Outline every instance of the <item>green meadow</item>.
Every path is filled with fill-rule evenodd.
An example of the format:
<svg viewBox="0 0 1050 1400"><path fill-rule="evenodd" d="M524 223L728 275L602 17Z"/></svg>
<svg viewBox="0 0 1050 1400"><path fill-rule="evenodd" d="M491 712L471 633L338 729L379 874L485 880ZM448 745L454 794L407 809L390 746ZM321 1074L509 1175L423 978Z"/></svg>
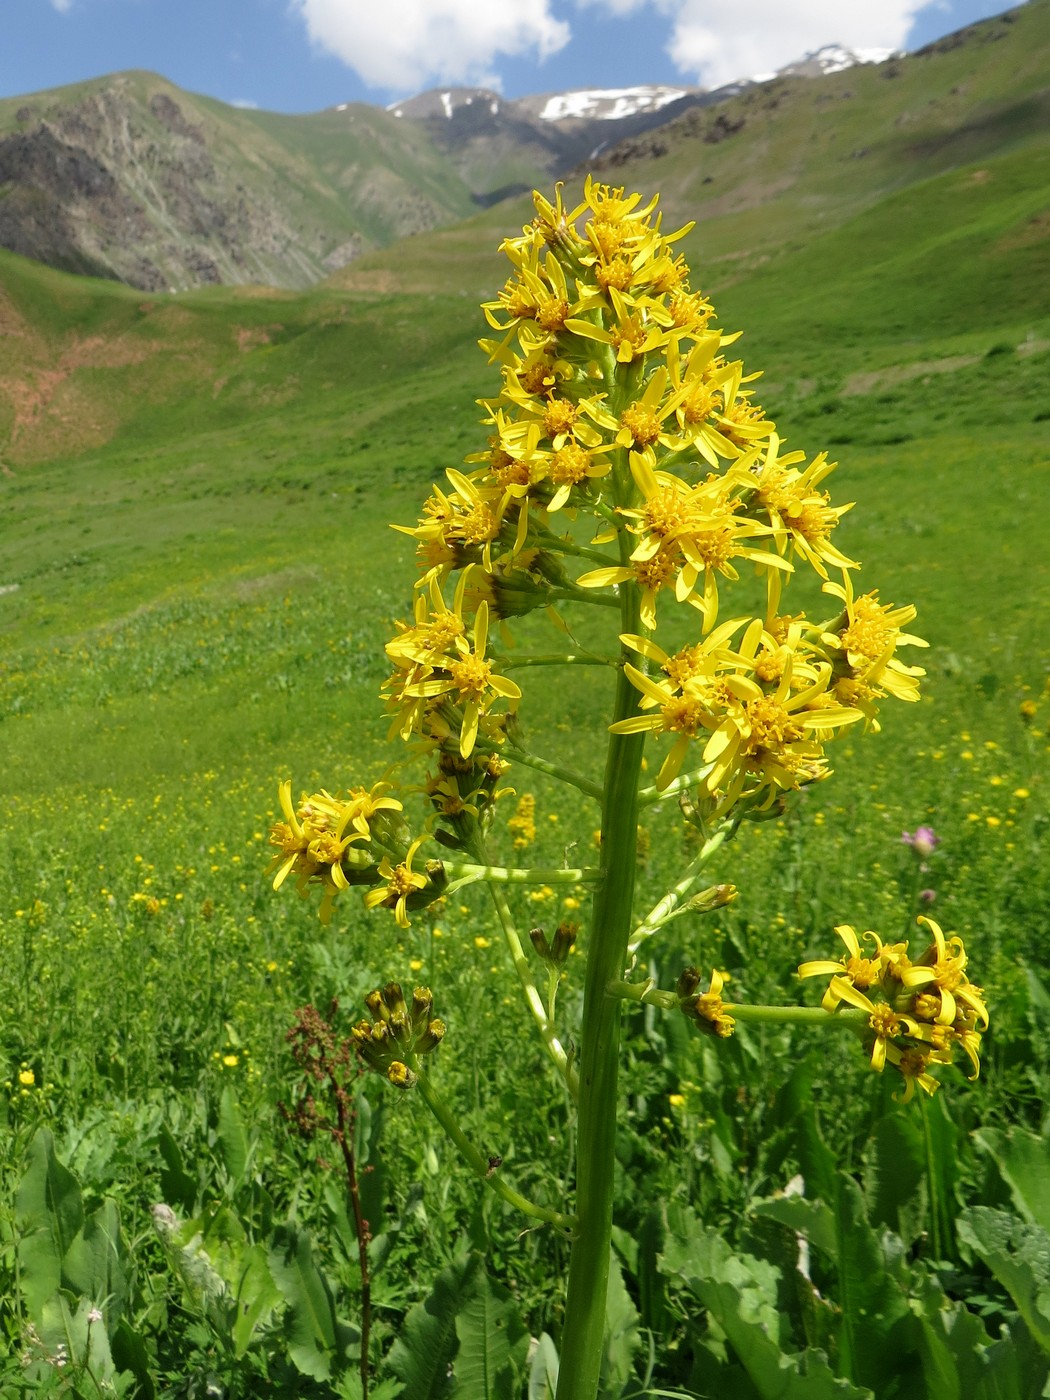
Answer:
<svg viewBox="0 0 1050 1400"><path fill-rule="evenodd" d="M421 290L207 291L160 299L0 257L0 701L0 1051L0 1394L359 1397L363 1275L337 1142L301 1132L307 1086L287 1034L308 1004L345 1031L373 986L427 984L448 1030L433 1072L465 1133L535 1200L563 1210L571 1198L573 1113L544 1062L490 908L470 889L399 928L348 892L327 928L290 887L274 895L266 871L280 780L295 792L378 781L392 760L378 690L388 668L382 647L412 605L413 543L389 524L413 524L431 483L486 443L476 398L496 393L499 378L476 345L485 322L456 279L504 276L491 250L521 219L481 218L447 283L425 238L381 256ZM834 745L834 773L773 822L744 826L711 868L741 891L733 905L671 924L652 944L650 972L666 987L686 963L728 970L733 1000L819 1002L797 963L838 954L835 924L906 938L919 907L961 935L992 1014L977 1081L946 1070L937 1096L902 1104L849 1038L754 1026L718 1043L648 1006L628 1013L618 1195L603 1397L1028 1397L1048 1393L1050 997L1046 503L1050 430L1050 161L1032 142L893 191L742 272L723 256L705 263L703 223L682 246L757 383L757 395L790 445L836 458L835 499L857 502L835 536L885 602L916 603L926 676L918 705L886 705L882 730ZM369 1224L372 1397L553 1395L568 1242L555 1228L528 1226L468 1171L414 1095L352 1076L359 1183ZM611 703L608 679L584 668L555 687L523 681L522 721L541 753L590 774ZM505 849L517 799L535 796L535 864L593 864L596 808L519 766L495 822ZM692 837L675 809L642 828L639 905L649 908L692 855ZM514 896L523 927L587 921L586 889L557 883ZM569 956L559 1006L572 1034L582 992ZM922 825L941 839L923 864L901 837Z"/></svg>

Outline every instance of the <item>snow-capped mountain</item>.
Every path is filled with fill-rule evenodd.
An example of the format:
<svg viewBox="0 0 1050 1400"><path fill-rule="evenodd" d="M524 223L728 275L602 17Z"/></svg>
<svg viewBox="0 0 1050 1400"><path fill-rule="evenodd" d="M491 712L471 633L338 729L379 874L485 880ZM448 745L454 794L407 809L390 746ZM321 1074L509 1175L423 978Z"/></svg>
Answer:
<svg viewBox="0 0 1050 1400"><path fill-rule="evenodd" d="M753 81L765 81L772 77L818 77L842 71L861 64L879 64L899 55L898 51L882 48L851 49L839 44L829 44L792 62L777 70L775 74L756 76Z"/></svg>

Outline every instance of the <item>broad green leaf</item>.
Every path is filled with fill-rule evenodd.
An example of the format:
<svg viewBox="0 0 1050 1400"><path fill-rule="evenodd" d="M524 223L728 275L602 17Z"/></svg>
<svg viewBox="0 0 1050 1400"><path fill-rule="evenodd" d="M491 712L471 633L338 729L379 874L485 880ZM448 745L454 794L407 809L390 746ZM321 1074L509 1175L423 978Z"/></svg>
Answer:
<svg viewBox="0 0 1050 1400"><path fill-rule="evenodd" d="M117 1375L104 1322L94 1320L96 1305L92 1299L85 1297L80 1299L75 1312L63 1294L56 1294L45 1304L40 1325L40 1338L49 1353L54 1354L60 1346L64 1348L71 1364L77 1366L89 1366L98 1384L113 1386Z"/></svg>
<svg viewBox="0 0 1050 1400"><path fill-rule="evenodd" d="M528 1346L528 1334L508 1290L488 1277L483 1261L479 1260L473 1278L473 1288L455 1319L459 1346L453 1369L456 1384L454 1394L462 1400L517 1400L521 1387L521 1372Z"/></svg>
<svg viewBox="0 0 1050 1400"><path fill-rule="evenodd" d="M234 1187L241 1185L246 1177L251 1150L238 1102L231 1086L226 1084L221 1095L219 1112L218 1135L224 1165Z"/></svg>
<svg viewBox="0 0 1050 1400"><path fill-rule="evenodd" d="M679 1213L675 1221L678 1236L670 1241L663 1257L666 1272L681 1279L701 1302L725 1336L759 1400L871 1400L872 1392L833 1375L823 1354L810 1348L798 1353L790 1347L788 1338L781 1336L782 1318L778 1305L778 1272L764 1261L733 1251L718 1233Z"/></svg>
<svg viewBox="0 0 1050 1400"><path fill-rule="evenodd" d="M164 1165L160 1173L161 1189L164 1201L171 1206L179 1206L191 1212L196 1202L197 1182L185 1169L183 1157L176 1141L166 1124L162 1124L157 1135L157 1146Z"/></svg>
<svg viewBox="0 0 1050 1400"><path fill-rule="evenodd" d="M450 1369L457 1350L456 1318L470 1296L473 1276L478 1260L478 1255L465 1255L454 1260L440 1273L428 1298L411 1309L406 1316L388 1358L390 1369L406 1385L400 1400L438 1400L451 1394Z"/></svg>
<svg viewBox="0 0 1050 1400"><path fill-rule="evenodd" d="M151 1362L142 1336L132 1328L126 1319L121 1319L110 1337L110 1344L114 1363L119 1372L130 1374L134 1377L137 1388L135 1392L136 1400L154 1400L155 1388L150 1372Z"/></svg>
<svg viewBox="0 0 1050 1400"><path fill-rule="evenodd" d="M285 1328L290 1357L299 1371L317 1380L328 1380L331 1376L340 1333L330 1286L314 1260L309 1234L289 1226L281 1230L269 1255L269 1264L273 1279L288 1307Z"/></svg>
<svg viewBox="0 0 1050 1400"><path fill-rule="evenodd" d="M956 1257L955 1222L957 1211L958 1160L958 1131L951 1119L947 1106L947 1095L937 1095L932 1100L920 1094L919 1109L928 1166L926 1181L929 1201L931 1241L935 1257L943 1259Z"/></svg>
<svg viewBox="0 0 1050 1400"><path fill-rule="evenodd" d="M992 1157L1001 1176L1009 1188L1014 1205L1023 1218L1050 1233L1050 1139L1014 1125L1008 1132L982 1128L973 1135L977 1144Z"/></svg>
<svg viewBox="0 0 1050 1400"><path fill-rule="evenodd" d="M31 1143L29 1167L18 1189L15 1212L15 1227L19 1237L18 1246L21 1290L30 1319L39 1323L45 1305L61 1285L63 1260L83 1225L83 1208L80 1189L75 1177L57 1160L51 1133L42 1127Z"/></svg>
<svg viewBox="0 0 1050 1400"><path fill-rule="evenodd" d="M900 1239L888 1234L878 1238L867 1220L860 1189L850 1176L839 1172L834 1207L837 1245L839 1301L842 1312L841 1369L860 1384L871 1386L877 1393L902 1375L902 1349L892 1335L897 1325L910 1315L904 1293L889 1269L892 1262L888 1247L900 1253Z"/></svg>
<svg viewBox="0 0 1050 1400"><path fill-rule="evenodd" d="M866 1157L865 1192L871 1224L887 1226L910 1242L921 1232L924 1212L928 1208L926 1178L927 1165L923 1134L916 1115L908 1111L911 1105L900 1110L887 1113L877 1121Z"/></svg>
<svg viewBox="0 0 1050 1400"><path fill-rule="evenodd" d="M557 1350L551 1337L545 1331L540 1337L533 1356L529 1373L527 1400L554 1400L559 1375L559 1360Z"/></svg>
<svg viewBox="0 0 1050 1400"><path fill-rule="evenodd" d="M1005 1212L978 1206L962 1211L958 1221L959 1236L979 1256L1010 1295L1034 1340L1046 1352L1050 1352L1050 1235L1040 1227L1021 1220Z"/></svg>
<svg viewBox="0 0 1050 1400"><path fill-rule="evenodd" d="M755 1215L777 1221L805 1238L809 1243L823 1252L832 1263L837 1262L838 1246L835 1216L830 1207L822 1201L811 1201L797 1195L784 1195L756 1202L751 1208Z"/></svg>
<svg viewBox="0 0 1050 1400"><path fill-rule="evenodd" d="M237 1314L232 1329L235 1357L243 1357L259 1328L265 1325L282 1298L270 1270L266 1249L260 1244L255 1244L243 1256L241 1277L230 1293Z"/></svg>
<svg viewBox="0 0 1050 1400"><path fill-rule="evenodd" d="M604 1346L601 1374L603 1391L612 1397L632 1378L632 1364L641 1342L638 1326L638 1314L626 1290L619 1261L614 1252L611 1256L606 1302L606 1314Z"/></svg>
<svg viewBox="0 0 1050 1400"><path fill-rule="evenodd" d="M62 1266L62 1284L76 1295L86 1297L105 1312L107 1331L112 1332L123 1310L127 1284L124 1266L128 1253L121 1234L118 1209L114 1201L107 1199L85 1222L81 1232L75 1237L66 1254Z"/></svg>

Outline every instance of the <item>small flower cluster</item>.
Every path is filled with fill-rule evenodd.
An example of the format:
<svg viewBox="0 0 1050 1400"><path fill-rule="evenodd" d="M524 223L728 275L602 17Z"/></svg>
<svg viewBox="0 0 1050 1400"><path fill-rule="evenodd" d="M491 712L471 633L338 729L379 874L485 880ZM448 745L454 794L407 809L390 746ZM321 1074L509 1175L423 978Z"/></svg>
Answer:
<svg viewBox="0 0 1050 1400"><path fill-rule="evenodd" d="M831 976L821 1004L832 1013L844 1004L868 1013L864 1036L870 1041L870 1066L880 1073L888 1062L905 1078L904 1101L911 1099L917 1085L929 1094L938 1087L929 1067L951 1063L956 1046L968 1057L976 1079L980 1067L979 1052L982 1032L988 1029L989 1018L982 991L966 976L967 956L959 935L945 936L939 924L923 915L917 921L928 929L932 940L916 960L910 960L908 942L886 944L871 930L859 936L849 924L835 928L847 951L841 959L807 961L798 968L800 977Z"/></svg>
<svg viewBox="0 0 1050 1400"><path fill-rule="evenodd" d="M382 905L393 910L399 927L408 927L407 908L423 907L441 897L446 881L440 861L427 862L423 870L413 869L413 860L424 837L408 843L408 828L400 818L401 802L384 794L385 784L351 790L346 798L323 791L302 798L297 809L292 803L290 779L280 785L279 794L284 820L273 825L269 843L277 849L267 873L274 873L273 888L278 890L290 874L296 876L299 893L305 896L311 884L320 884L323 890L320 916L323 923L329 920L335 896L352 884L370 886L365 897L368 908Z"/></svg>
<svg viewBox="0 0 1050 1400"><path fill-rule="evenodd" d="M434 1051L446 1033L445 1023L432 1017L433 998L429 988L417 988L413 991L411 1005L407 1004L400 984L392 982L368 995L366 1005L372 1020L363 1019L351 1028L351 1037L365 1064L397 1087L410 1088L417 1082L419 1057Z"/></svg>

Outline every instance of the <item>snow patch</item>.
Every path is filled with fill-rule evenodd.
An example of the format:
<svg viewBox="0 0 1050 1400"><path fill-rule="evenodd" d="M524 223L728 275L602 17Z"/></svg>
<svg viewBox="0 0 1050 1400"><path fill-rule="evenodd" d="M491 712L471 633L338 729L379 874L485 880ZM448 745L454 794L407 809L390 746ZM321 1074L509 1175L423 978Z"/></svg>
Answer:
<svg viewBox="0 0 1050 1400"><path fill-rule="evenodd" d="M592 89L555 95L549 98L539 115L541 120L555 121L573 118L616 120L644 111L654 111L686 95L686 90L659 86L642 86L623 89Z"/></svg>
<svg viewBox="0 0 1050 1400"><path fill-rule="evenodd" d="M441 102L447 119L452 121L453 113L453 106L450 93L446 91L440 94Z"/></svg>

